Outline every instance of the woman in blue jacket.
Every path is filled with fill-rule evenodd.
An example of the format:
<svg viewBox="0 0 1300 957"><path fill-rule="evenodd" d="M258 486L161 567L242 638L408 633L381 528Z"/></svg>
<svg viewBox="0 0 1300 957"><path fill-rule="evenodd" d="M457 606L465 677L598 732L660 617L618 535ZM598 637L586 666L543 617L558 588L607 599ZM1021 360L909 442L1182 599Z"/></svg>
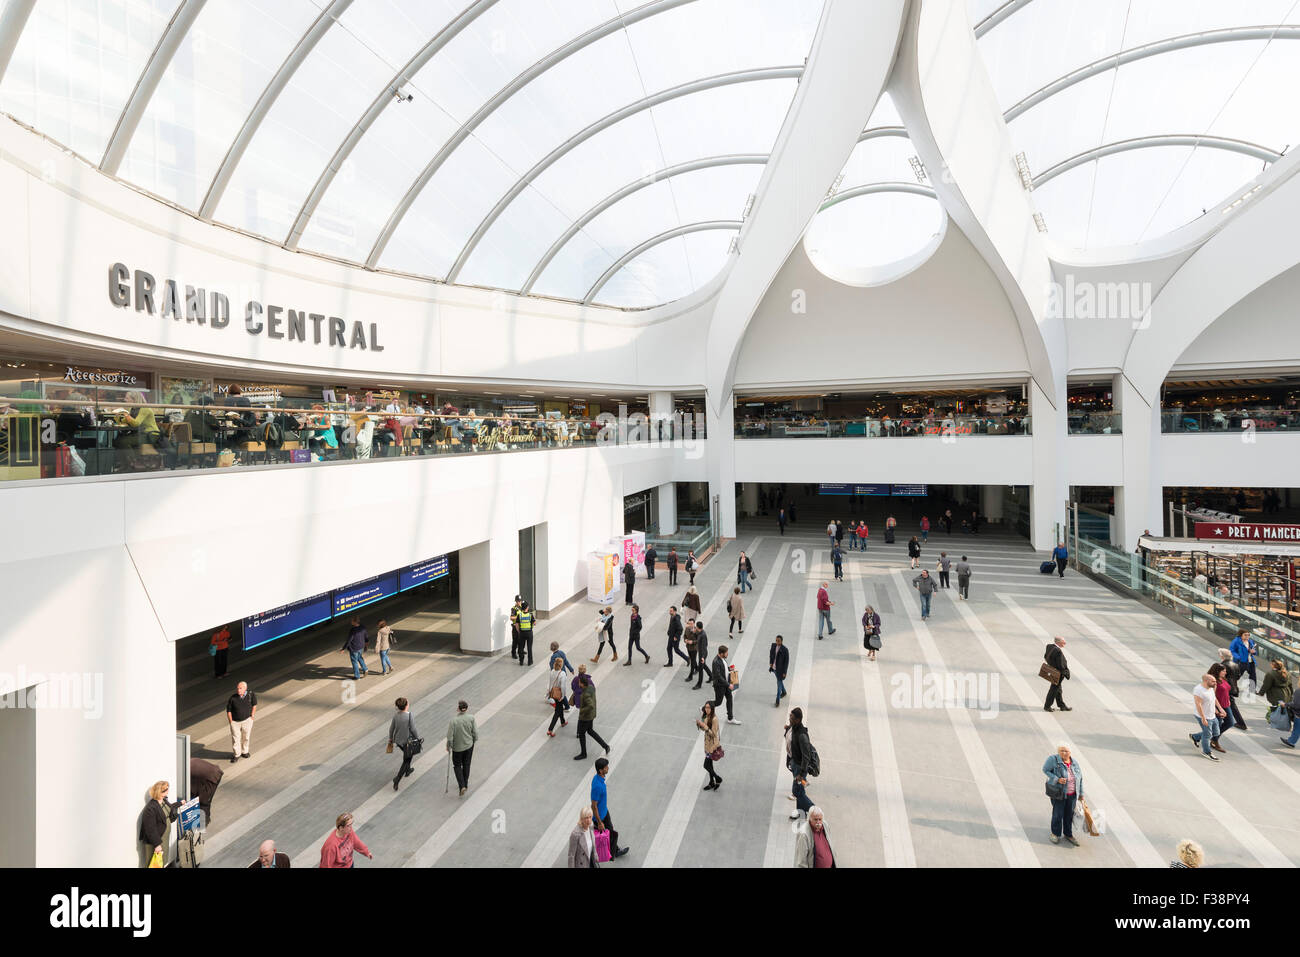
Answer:
<svg viewBox="0 0 1300 957"><path fill-rule="evenodd" d="M1051 842L1059 845L1062 835L1073 845L1078 846L1080 842L1071 834L1076 801L1083 796L1082 770L1077 761L1073 761L1069 748L1061 744L1055 754L1048 757L1041 768L1047 779L1046 790L1052 804L1051 833Z"/></svg>

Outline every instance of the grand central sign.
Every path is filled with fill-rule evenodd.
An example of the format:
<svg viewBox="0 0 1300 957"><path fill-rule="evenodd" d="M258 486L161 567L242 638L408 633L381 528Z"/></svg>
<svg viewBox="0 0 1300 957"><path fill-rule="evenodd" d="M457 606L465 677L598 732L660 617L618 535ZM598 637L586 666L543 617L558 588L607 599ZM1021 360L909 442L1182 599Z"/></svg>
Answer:
<svg viewBox="0 0 1300 957"><path fill-rule="evenodd" d="M114 306L125 309L134 306L135 311L221 330L230 325L230 299L226 293L179 283L175 279L156 280L153 274L142 270L130 270L124 263L114 263L109 267L108 292L110 301ZM244 328L248 335L304 343L310 338L314 345L379 352L384 351L377 338L377 323L349 322L339 317L299 310L250 298L244 304Z"/></svg>

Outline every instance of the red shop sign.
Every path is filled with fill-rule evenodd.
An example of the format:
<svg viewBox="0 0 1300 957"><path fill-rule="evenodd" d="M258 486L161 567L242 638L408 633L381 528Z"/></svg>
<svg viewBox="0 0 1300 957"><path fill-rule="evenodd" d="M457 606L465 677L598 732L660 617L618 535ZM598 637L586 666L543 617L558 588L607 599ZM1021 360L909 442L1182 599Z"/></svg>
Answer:
<svg viewBox="0 0 1300 957"><path fill-rule="evenodd" d="M1274 524L1195 522L1195 538L1232 541L1285 542L1292 541L1300 542L1300 524Z"/></svg>

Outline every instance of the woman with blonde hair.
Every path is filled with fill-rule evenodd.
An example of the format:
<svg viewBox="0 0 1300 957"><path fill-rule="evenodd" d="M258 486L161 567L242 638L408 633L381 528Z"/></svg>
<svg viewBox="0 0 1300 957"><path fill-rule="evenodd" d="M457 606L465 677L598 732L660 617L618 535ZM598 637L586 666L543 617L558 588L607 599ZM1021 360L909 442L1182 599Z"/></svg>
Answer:
<svg viewBox="0 0 1300 957"><path fill-rule="evenodd" d="M1280 659L1272 659L1270 669L1259 686L1258 693L1266 698L1272 708L1289 701L1293 692L1293 684L1284 662Z"/></svg>
<svg viewBox="0 0 1300 957"><path fill-rule="evenodd" d="M145 396L137 390L126 393L125 400L131 408L119 416L121 423L137 430L135 434L122 436L117 443L117 448L137 448L144 444L149 444L157 447L160 443L161 430L157 423L154 410L145 405Z"/></svg>
<svg viewBox="0 0 1300 957"><path fill-rule="evenodd" d="M320 868L344 869L353 868L353 853L358 851L373 861L373 854L352 829L353 818L352 814L345 812L336 817L336 828L325 841L322 847L320 863Z"/></svg>
<svg viewBox="0 0 1300 957"><path fill-rule="evenodd" d="M701 600L696 588L692 583L688 589L682 600L682 607L693 610L697 615L701 613Z"/></svg>
<svg viewBox="0 0 1300 957"><path fill-rule="evenodd" d="M161 867L166 866L169 850L171 823L177 818L177 809L181 802L168 802L169 782L160 779L149 790L149 801L142 814L139 835L143 851L144 867L156 866ZM155 856L159 861L154 863Z"/></svg>
<svg viewBox="0 0 1300 957"><path fill-rule="evenodd" d="M593 826L594 813L589 803L581 808L577 827L570 834L567 858L567 867L583 869L599 867L594 840Z"/></svg>
<svg viewBox="0 0 1300 957"><path fill-rule="evenodd" d="M1200 845L1190 840L1183 840L1178 844L1176 852L1177 859L1170 863L1170 868L1200 868L1204 862L1204 852Z"/></svg>
<svg viewBox="0 0 1300 957"><path fill-rule="evenodd" d="M563 717L568 708L563 686L564 682L566 661L562 654L558 654L552 657L552 667L548 674L547 699L553 707L553 714L547 732L547 736L554 737L554 728L556 721L560 721L562 727L567 727L567 720Z"/></svg>

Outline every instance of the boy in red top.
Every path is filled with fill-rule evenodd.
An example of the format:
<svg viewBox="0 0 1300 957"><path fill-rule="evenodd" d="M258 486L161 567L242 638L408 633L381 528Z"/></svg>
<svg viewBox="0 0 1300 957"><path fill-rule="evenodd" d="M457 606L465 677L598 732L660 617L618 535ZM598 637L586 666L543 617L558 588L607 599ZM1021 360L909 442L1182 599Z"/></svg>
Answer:
<svg viewBox="0 0 1300 957"><path fill-rule="evenodd" d="M352 827L353 816L343 812L336 820L336 830L329 835L322 847L320 867L341 869L353 867L354 850L373 860L373 855L369 849L356 834Z"/></svg>
<svg viewBox="0 0 1300 957"><path fill-rule="evenodd" d="M210 642L210 646L215 649L213 656L214 668L214 678L219 679L225 677L227 673L227 664L230 633L224 624L218 631L213 633Z"/></svg>

